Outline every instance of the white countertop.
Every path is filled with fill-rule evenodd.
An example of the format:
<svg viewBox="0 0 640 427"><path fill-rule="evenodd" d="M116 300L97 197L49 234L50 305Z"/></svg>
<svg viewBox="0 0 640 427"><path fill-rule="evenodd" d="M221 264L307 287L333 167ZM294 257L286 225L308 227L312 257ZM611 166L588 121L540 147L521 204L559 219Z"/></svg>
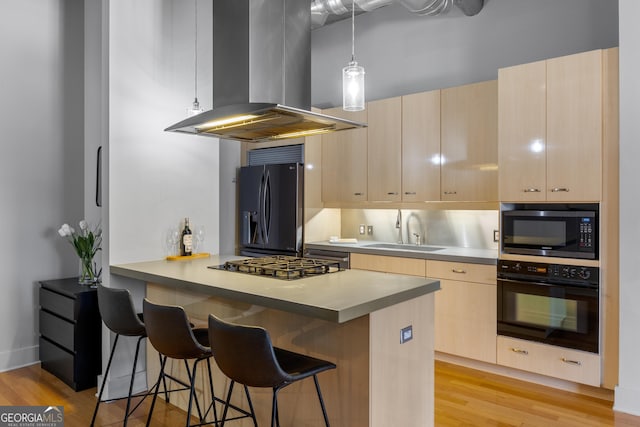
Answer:
<svg viewBox="0 0 640 427"><path fill-rule="evenodd" d="M402 245L407 249L393 248L386 248L372 247L371 245L385 244L385 242L363 240L355 243L333 243L326 241L322 241L305 243L305 248L338 251L343 252L402 257L457 262L465 262L478 264L497 265L498 249L480 249L434 245L424 245L422 248L426 246L436 246L441 249L434 251L426 251L420 250L421 246L413 245Z"/></svg>
<svg viewBox="0 0 640 427"><path fill-rule="evenodd" d="M212 256L208 258L169 261L163 260L109 266L111 273L116 275L207 294L327 320L342 323L384 308L440 289L439 280L412 276L357 270L347 270L316 276L292 280L286 280L207 268L208 266L221 264L230 259L240 258Z"/></svg>

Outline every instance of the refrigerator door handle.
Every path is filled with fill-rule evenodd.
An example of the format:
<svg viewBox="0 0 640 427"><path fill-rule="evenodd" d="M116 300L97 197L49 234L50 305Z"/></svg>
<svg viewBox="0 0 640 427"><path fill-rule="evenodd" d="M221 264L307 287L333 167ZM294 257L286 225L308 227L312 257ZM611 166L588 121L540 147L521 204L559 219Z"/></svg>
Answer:
<svg viewBox="0 0 640 427"><path fill-rule="evenodd" d="M271 187L270 176L268 171L266 171L264 181L263 203L262 206L263 230L263 241L265 245L269 243L270 228L271 218Z"/></svg>

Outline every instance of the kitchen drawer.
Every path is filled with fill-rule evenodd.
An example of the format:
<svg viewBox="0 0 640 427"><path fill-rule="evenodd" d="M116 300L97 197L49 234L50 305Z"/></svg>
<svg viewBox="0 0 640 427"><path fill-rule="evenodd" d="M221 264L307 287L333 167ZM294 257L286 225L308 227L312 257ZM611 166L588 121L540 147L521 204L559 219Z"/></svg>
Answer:
<svg viewBox="0 0 640 427"><path fill-rule="evenodd" d="M425 260L421 259L398 257L376 255L352 253L350 257L350 265L352 269L358 269L400 274L412 275L421 277L425 277Z"/></svg>
<svg viewBox="0 0 640 427"><path fill-rule="evenodd" d="M46 288L42 287L39 289L40 303L41 308L58 315L69 320L75 320L75 304L76 300L67 296L54 292Z"/></svg>
<svg viewBox="0 0 640 427"><path fill-rule="evenodd" d="M575 382L600 387L600 356L592 353L544 344L502 336L498 336L497 345L497 363L501 365Z"/></svg>
<svg viewBox="0 0 640 427"><path fill-rule="evenodd" d="M39 342L40 359L42 368L55 375L75 390L78 390L75 380L74 371L74 354L65 350L54 343L45 338L40 337Z"/></svg>
<svg viewBox="0 0 640 427"><path fill-rule="evenodd" d="M61 346L71 352L75 352L74 340L75 342L75 323L66 320L41 309L40 316L40 331L41 335Z"/></svg>
<svg viewBox="0 0 640 427"><path fill-rule="evenodd" d="M496 277L497 273L495 265L489 265L468 263L432 260L426 260L427 277L460 281L472 282L490 284L496 284Z"/></svg>

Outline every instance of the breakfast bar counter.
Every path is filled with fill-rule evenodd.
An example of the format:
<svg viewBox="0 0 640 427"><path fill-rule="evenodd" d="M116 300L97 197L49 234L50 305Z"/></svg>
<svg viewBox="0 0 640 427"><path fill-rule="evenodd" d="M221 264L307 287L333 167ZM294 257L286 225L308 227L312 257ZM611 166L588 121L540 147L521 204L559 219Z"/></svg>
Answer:
<svg viewBox="0 0 640 427"><path fill-rule="evenodd" d="M210 312L230 322L266 327L271 335L274 345L334 362L338 369L321 374L319 378L332 426L358 427L399 425L412 426L433 426L433 292L439 289L439 282L428 278L355 270L347 270L287 280L208 268L237 257L213 257L175 261L154 261L110 266L111 273L145 282L147 298L156 303L182 305L195 325L205 325ZM281 425L320 426L324 424L312 381L303 381L285 388L279 396ZM260 425L270 419L271 390L250 389ZM148 345L147 360L148 383L152 383L157 373L157 355ZM222 395L229 382L216 370L214 381L217 395ZM174 375L183 375L181 363L173 363L171 368ZM179 406L186 407L186 396L170 400ZM238 392L235 402L246 406ZM253 425L236 421L233 425Z"/></svg>

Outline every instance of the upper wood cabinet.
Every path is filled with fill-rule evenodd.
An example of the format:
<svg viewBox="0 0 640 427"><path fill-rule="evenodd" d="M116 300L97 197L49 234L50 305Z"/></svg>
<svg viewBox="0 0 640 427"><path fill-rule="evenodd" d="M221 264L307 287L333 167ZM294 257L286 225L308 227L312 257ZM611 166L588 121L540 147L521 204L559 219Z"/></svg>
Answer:
<svg viewBox="0 0 640 427"><path fill-rule="evenodd" d="M497 80L443 89L441 95L441 201L498 201L497 171L498 165L497 140Z"/></svg>
<svg viewBox="0 0 640 427"><path fill-rule="evenodd" d="M499 183L500 201L600 201L602 193L603 106L606 86L603 80L604 58L606 51L597 50L503 69L499 70Z"/></svg>
<svg viewBox="0 0 640 427"><path fill-rule="evenodd" d="M402 201L440 201L440 90L402 96Z"/></svg>
<svg viewBox="0 0 640 427"><path fill-rule="evenodd" d="M339 202L363 202L367 200L367 128L362 128L326 134L322 136L322 199L324 203ZM365 123L367 122L367 111L355 112L346 112L340 107L324 110L325 114Z"/></svg>
<svg viewBox="0 0 640 427"><path fill-rule="evenodd" d="M367 103L368 115L368 145L367 149L368 163L368 185L369 201L400 201L402 188L402 123L402 104L401 97L395 97Z"/></svg>

